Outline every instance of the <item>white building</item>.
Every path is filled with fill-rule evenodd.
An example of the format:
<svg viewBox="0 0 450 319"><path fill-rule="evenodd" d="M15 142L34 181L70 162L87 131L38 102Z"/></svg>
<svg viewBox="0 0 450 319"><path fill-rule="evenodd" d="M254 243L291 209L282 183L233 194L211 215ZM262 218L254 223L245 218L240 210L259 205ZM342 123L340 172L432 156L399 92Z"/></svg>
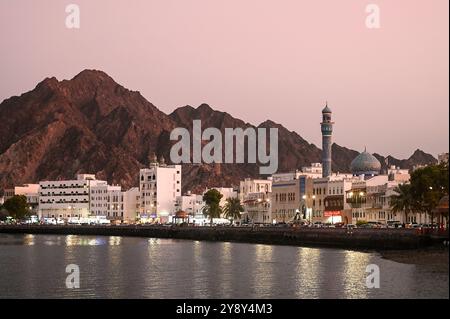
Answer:
<svg viewBox="0 0 450 319"><path fill-rule="evenodd" d="M395 181L400 183L404 183L409 182L410 178L409 170L407 169L401 169L398 167L394 166L390 166L390 167L388 170L388 177L390 181Z"/></svg>
<svg viewBox="0 0 450 319"><path fill-rule="evenodd" d="M125 222L134 223L137 219L139 214L140 204L140 192L138 187L133 187L126 191L122 192L123 197L124 201L123 202L124 208L123 212L124 214L123 219Z"/></svg>
<svg viewBox="0 0 450 319"><path fill-rule="evenodd" d="M243 222L250 223L264 223L268 224L272 223L271 212L271 204L270 199L272 191L272 179L254 179L246 178L245 180L240 182L240 189L239 196L242 204L245 210L242 214L241 219Z"/></svg>
<svg viewBox="0 0 450 319"><path fill-rule="evenodd" d="M39 184L39 206L38 210L40 218L49 217L66 219L70 217L87 218L90 214L90 188L99 185L107 185L106 181L97 180L93 174L78 174L76 180L50 181L41 181Z"/></svg>
<svg viewBox="0 0 450 319"><path fill-rule="evenodd" d="M162 157L160 163L156 162L156 156L152 160L149 168L141 169L139 176L140 206L140 215L141 221L145 222L166 223L171 221L172 217L176 210L176 198L181 195L181 165L166 165Z"/></svg>
<svg viewBox="0 0 450 319"><path fill-rule="evenodd" d="M136 187L126 191L122 191L121 186L115 185L113 186L105 184L99 184L91 187L90 192L90 210L92 215L105 217L110 220L130 223L135 222L139 211L139 189Z"/></svg>
<svg viewBox="0 0 450 319"><path fill-rule="evenodd" d="M256 193L249 193L245 195L243 202L243 206L245 210L240 219L245 223L260 224L272 224L271 203L271 193L267 192L258 192Z"/></svg>
<svg viewBox="0 0 450 319"><path fill-rule="evenodd" d="M272 192L272 180L270 179L257 179L247 178L242 181L240 181L240 187L239 196L242 202L246 196L247 195L251 193L265 193L267 194Z"/></svg>
<svg viewBox="0 0 450 319"><path fill-rule="evenodd" d="M189 223L193 223L196 225L202 225L209 221L206 218L203 214L203 208L205 205L202 195L194 194L188 192L187 194L180 196L176 197L176 211L182 211L186 212L189 216Z"/></svg>
<svg viewBox="0 0 450 319"><path fill-rule="evenodd" d="M351 208L345 201L345 195L347 190L351 189L353 180L359 180L349 176L330 175L332 176L312 180L312 187L311 194L307 194L308 197L312 196L312 212L311 221L313 222L332 223L330 224L345 222L343 216L345 210Z"/></svg>
<svg viewBox="0 0 450 319"><path fill-rule="evenodd" d="M292 172L277 173L272 175L272 181L275 182L281 182L285 181L286 182L294 180L299 179L300 176L303 176L307 178L321 178L322 176L322 164L320 163L311 163L311 166L306 166L301 168L303 169L299 170L296 170Z"/></svg>
<svg viewBox="0 0 450 319"><path fill-rule="evenodd" d="M305 175L311 178L321 178L323 173L322 164L320 163L311 163L311 166L307 167L302 167L301 172Z"/></svg>

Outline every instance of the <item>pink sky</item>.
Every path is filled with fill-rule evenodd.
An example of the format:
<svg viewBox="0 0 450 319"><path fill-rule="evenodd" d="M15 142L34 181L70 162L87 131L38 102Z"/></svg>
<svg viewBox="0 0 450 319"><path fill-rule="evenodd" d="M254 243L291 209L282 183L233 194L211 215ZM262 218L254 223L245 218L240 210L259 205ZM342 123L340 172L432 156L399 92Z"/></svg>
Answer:
<svg viewBox="0 0 450 319"><path fill-rule="evenodd" d="M140 91L148 100L167 113L186 104L197 106L203 102L256 125L267 119L278 122L320 147L320 112L326 99L334 112L335 127L334 142L360 151L367 145L368 151L407 158L417 147L434 154L449 150L449 83L448 0L325 0L129 0L105 1L79 0L63 1L1 0L0 5L1 73L0 100L33 89L37 83L47 76L56 76L59 80L71 78L85 68L102 69L127 88ZM79 4L81 11L81 29L65 28L65 6L70 3ZM380 6L381 29L367 29L365 8L370 2Z"/></svg>

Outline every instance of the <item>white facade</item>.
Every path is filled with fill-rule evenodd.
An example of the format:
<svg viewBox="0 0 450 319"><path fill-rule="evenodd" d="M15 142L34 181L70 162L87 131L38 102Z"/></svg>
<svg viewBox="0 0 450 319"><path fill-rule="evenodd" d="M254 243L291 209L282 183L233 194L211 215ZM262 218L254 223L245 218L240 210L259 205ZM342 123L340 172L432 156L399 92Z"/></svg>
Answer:
<svg viewBox="0 0 450 319"><path fill-rule="evenodd" d="M90 192L90 210L92 215L100 216L104 216L110 219L118 219L123 218L123 197L120 186L113 186L105 184L100 184L91 187Z"/></svg>
<svg viewBox="0 0 450 319"><path fill-rule="evenodd" d="M240 191L239 196L242 204L245 210L242 214L242 221L250 223L265 223L269 224L272 222L271 213L271 205L270 200L272 189L272 179L252 179L248 178L240 182Z"/></svg>
<svg viewBox="0 0 450 319"><path fill-rule="evenodd" d="M138 217L140 205L140 192L138 187L134 187L124 192L122 192L124 209L123 211L124 215L123 216L123 220L130 223L134 223Z"/></svg>
<svg viewBox="0 0 450 319"><path fill-rule="evenodd" d="M150 168L141 169L139 176L140 206L140 217L149 221L165 223L170 221L172 216L176 210L176 198L181 195L181 165L173 165L167 166L156 163L152 163Z"/></svg>
<svg viewBox="0 0 450 319"><path fill-rule="evenodd" d="M189 222L198 225L202 225L208 221L204 215L202 210L206 203L203 200L203 196L196 194L191 194L189 191L186 195L178 196L176 200L176 210L179 211L179 210L184 211L189 214Z"/></svg>
<svg viewBox="0 0 450 319"><path fill-rule="evenodd" d="M394 221L402 224L415 223L430 223L430 218L426 214L420 213L410 213L407 218L404 213L400 212L394 213L390 206L392 197L398 194L394 191L398 185L409 181L408 174L405 169L400 174L396 168L393 173L400 175L393 180L391 176L385 175L376 176L369 179L356 181L352 183L351 189L346 191L346 201L351 203L347 214L349 222L354 224L358 222L373 222L382 224L386 224Z"/></svg>
<svg viewBox="0 0 450 319"><path fill-rule="evenodd" d="M321 221L319 222L335 224L343 221L344 210L351 208L345 201L345 197L346 191L350 190L352 186L352 181L359 180L345 175L345 179L337 175L333 175L325 178L313 179L311 197L313 197L312 204L312 222Z"/></svg>
<svg viewBox="0 0 450 319"><path fill-rule="evenodd" d="M95 175L87 174L78 174L76 180L54 181L41 181L39 184L39 206L38 210L40 218L49 217L57 218L82 217L87 218L90 214L90 200L89 191L91 187L99 185L107 185L106 181L95 180Z"/></svg>
<svg viewBox="0 0 450 319"><path fill-rule="evenodd" d="M99 216L103 216L110 220L133 222L136 220L137 214L139 211L139 189L136 187L126 191L122 191L121 186L114 186L102 184L99 185L91 186L90 197L90 205L91 215Z"/></svg>
<svg viewBox="0 0 450 319"><path fill-rule="evenodd" d="M307 167L302 167L301 172L304 174L302 175L306 175L311 178L321 178L323 173L322 164L320 163L311 163L311 166Z"/></svg>
<svg viewBox="0 0 450 319"><path fill-rule="evenodd" d="M272 224L271 205L271 192L258 192L256 193L249 193L244 196L244 200L242 202L245 210L240 219L245 223L264 224Z"/></svg>
<svg viewBox="0 0 450 319"><path fill-rule="evenodd" d="M263 193L267 194L272 192L272 180L270 179L255 179L247 178L244 181L240 181L240 189L239 196L242 202L246 196L251 193Z"/></svg>
<svg viewBox="0 0 450 319"><path fill-rule="evenodd" d="M400 183L404 183L409 182L410 178L409 170L407 169L400 169L399 167L391 166L388 170L388 179L391 181L399 182Z"/></svg>

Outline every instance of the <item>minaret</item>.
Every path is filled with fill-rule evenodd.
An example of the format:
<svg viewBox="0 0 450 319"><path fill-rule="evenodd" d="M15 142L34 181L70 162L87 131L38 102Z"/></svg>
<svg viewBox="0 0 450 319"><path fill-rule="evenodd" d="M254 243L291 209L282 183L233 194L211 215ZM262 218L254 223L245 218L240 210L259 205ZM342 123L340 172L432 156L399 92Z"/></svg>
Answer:
<svg viewBox="0 0 450 319"><path fill-rule="evenodd" d="M322 111L322 120L321 124L322 138L322 176L327 177L331 175L331 164L332 158L331 154L332 142L332 134L333 126L334 122L331 121L331 116L332 112L326 103L325 107Z"/></svg>

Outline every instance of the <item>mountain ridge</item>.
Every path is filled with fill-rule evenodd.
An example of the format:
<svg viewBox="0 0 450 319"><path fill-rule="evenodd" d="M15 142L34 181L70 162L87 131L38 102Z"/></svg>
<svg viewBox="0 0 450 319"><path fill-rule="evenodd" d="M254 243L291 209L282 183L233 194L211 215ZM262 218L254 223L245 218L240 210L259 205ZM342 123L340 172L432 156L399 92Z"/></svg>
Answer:
<svg viewBox="0 0 450 319"><path fill-rule="evenodd" d="M138 171L149 164L149 157L154 153L169 160L170 148L174 142L169 139L171 130L177 127L186 127L192 134L192 120L202 119L202 128L215 127L222 131L227 127L278 128L279 140L279 171L291 171L321 160L321 149L302 138L300 134L268 119L258 125L253 125L222 111L215 110L205 102L196 108L188 105L180 107L168 114L161 111L138 92L130 90L117 83L107 73L97 70L84 70L71 79L59 81L54 77L47 77L37 84L35 88L18 96L13 96L0 103L0 155L0 189L24 183L34 183L40 180L74 178L76 173L95 173L98 177L127 188L138 185ZM202 191L205 187L220 186L237 186L239 181L246 177L258 177L258 166L254 164L184 164L183 169L183 190ZM333 171L347 172L352 159L357 155L357 151L333 143ZM403 159L387 156L389 164L407 168L420 164L435 163L436 158L418 149L409 158ZM374 153L385 168L385 157Z"/></svg>

